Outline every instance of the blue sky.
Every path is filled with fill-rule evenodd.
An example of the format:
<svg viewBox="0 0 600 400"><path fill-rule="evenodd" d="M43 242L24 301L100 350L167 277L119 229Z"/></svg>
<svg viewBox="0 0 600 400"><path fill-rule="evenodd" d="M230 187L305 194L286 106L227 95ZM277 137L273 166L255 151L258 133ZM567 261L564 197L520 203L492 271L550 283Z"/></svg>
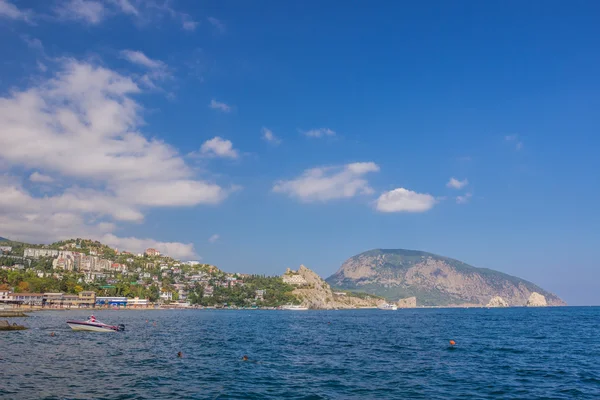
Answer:
<svg viewBox="0 0 600 400"><path fill-rule="evenodd" d="M600 242L599 181L600 71L600 6L593 2L465 2L347 2L282 2L86 0L52 1L0 0L0 187L0 237L43 242L74 236L94 237L123 249L136 250L152 245L177 257L203 260L229 271L275 274L302 263L328 277L348 257L371 248L408 248L429 251L526 278L564 298L570 304L600 304L600 278L596 246Z"/></svg>

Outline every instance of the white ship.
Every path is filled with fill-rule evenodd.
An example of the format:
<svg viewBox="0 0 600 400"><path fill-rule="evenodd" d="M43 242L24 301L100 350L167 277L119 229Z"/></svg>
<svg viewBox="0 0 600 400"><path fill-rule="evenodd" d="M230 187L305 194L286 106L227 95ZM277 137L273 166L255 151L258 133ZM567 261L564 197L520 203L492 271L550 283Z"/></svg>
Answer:
<svg viewBox="0 0 600 400"><path fill-rule="evenodd" d="M397 310L397 305L393 304L385 303L378 305L378 309L383 310L393 310L393 311Z"/></svg>
<svg viewBox="0 0 600 400"><path fill-rule="evenodd" d="M281 307L282 310L299 311L304 311L309 310L307 309L309 308L298 305L286 305Z"/></svg>

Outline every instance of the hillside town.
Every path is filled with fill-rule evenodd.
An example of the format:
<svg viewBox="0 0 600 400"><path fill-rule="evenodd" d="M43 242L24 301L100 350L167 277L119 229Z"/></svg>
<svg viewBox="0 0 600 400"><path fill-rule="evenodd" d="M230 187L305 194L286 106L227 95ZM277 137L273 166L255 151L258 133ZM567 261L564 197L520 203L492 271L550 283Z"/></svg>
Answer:
<svg viewBox="0 0 600 400"><path fill-rule="evenodd" d="M178 308L199 307L232 308L273 308L298 301L291 293L300 282L292 282L286 277L269 277L220 271L216 266L195 261L181 261L162 254L154 248L148 248L142 253L133 253L109 247L99 242L85 239L76 239L45 245L35 245L6 241L0 243L0 303L21 306L56 308L107 307L130 308Z"/></svg>

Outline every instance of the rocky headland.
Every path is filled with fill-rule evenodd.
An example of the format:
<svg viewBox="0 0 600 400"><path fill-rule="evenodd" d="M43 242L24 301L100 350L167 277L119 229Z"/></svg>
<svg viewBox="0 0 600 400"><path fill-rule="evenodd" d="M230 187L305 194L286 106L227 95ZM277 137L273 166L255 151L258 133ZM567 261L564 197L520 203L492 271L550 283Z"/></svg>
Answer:
<svg viewBox="0 0 600 400"><path fill-rule="evenodd" d="M328 283L322 279L319 275L303 265L296 271L292 271L293 274L301 276L305 282L298 286L292 293L301 303L301 305L310 309L332 310L339 309L364 308L373 308L386 301L376 296L364 296L358 297L351 293L335 294Z"/></svg>
<svg viewBox="0 0 600 400"><path fill-rule="evenodd" d="M528 281L494 270L474 267L454 259L420 251L398 249L392 250L377 249L365 252L350 258L340 267L338 271L326 280L334 289L353 290L374 294L394 301L415 297L417 306L488 306L493 307L536 305L562 306L566 303L557 296ZM543 297L544 301L532 294L537 294ZM407 303L402 300L399 305Z"/></svg>

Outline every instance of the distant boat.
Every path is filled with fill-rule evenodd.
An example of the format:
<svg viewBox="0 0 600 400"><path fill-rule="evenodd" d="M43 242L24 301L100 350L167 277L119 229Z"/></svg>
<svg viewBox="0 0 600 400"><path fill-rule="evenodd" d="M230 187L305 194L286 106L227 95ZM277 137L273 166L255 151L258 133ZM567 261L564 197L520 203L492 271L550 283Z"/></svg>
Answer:
<svg viewBox="0 0 600 400"><path fill-rule="evenodd" d="M309 309L307 307L303 307L299 305L286 305L281 307L282 310L299 311L305 311Z"/></svg>
<svg viewBox="0 0 600 400"><path fill-rule="evenodd" d="M82 321L70 320L66 322L72 330L77 331L84 331L105 332L109 332L124 331L126 327L122 324L116 325L109 325L97 320L94 316L90 316L87 321Z"/></svg>
<svg viewBox="0 0 600 400"><path fill-rule="evenodd" d="M391 310L393 311L397 310L397 305L394 304L384 303L380 305L379 304L378 309L383 310Z"/></svg>

